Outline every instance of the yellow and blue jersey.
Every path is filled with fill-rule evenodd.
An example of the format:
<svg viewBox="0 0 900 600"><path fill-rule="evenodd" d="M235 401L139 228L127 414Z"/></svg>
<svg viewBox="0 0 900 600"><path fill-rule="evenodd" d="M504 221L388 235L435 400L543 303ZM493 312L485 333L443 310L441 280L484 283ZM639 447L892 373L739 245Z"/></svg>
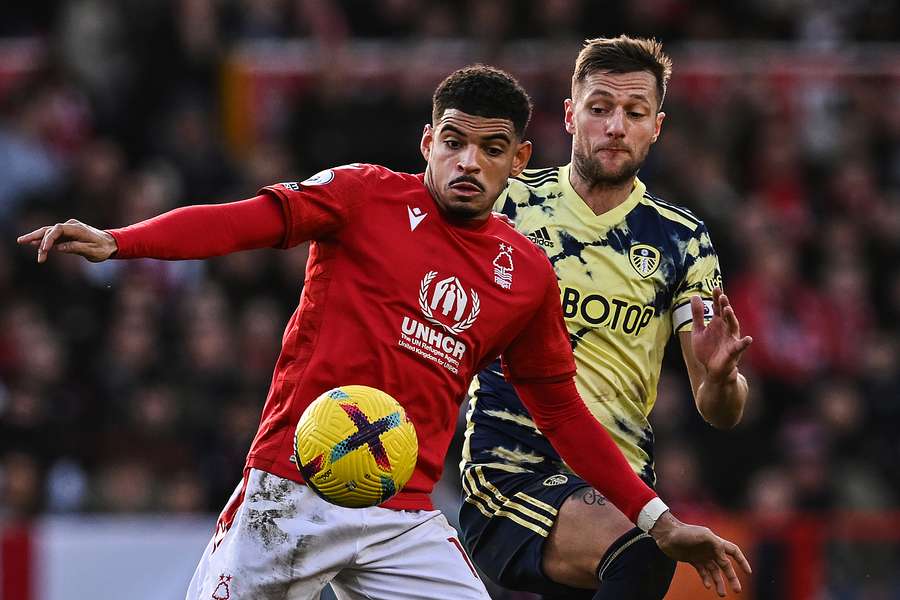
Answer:
<svg viewBox="0 0 900 600"><path fill-rule="evenodd" d="M653 434L647 418L654 405L665 346L671 334L692 328L690 297L701 295L709 318L713 288L722 284L718 259L704 223L687 210L651 196L636 177L633 190L623 204L597 216L569 184L569 165L557 168L527 170L511 181L494 208L508 216L519 230L545 251L558 276L563 310L577 365L576 385L591 414L606 427L636 472L650 484L656 483L653 468ZM486 465L508 471L560 472L569 470L537 428L511 386L505 382L496 363L473 381L462 463Z"/></svg>

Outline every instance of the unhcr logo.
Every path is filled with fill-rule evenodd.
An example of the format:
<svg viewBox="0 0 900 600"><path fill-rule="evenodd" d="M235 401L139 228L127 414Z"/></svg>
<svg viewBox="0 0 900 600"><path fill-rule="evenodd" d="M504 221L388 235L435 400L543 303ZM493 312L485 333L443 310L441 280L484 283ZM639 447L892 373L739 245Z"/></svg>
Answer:
<svg viewBox="0 0 900 600"><path fill-rule="evenodd" d="M464 317L466 307L469 302L466 292L458 278L451 276L436 282L430 301L429 295L432 282L437 276L437 271L429 271L424 277L420 285L419 296L419 304L424 316L429 322L442 328L451 334L459 335L473 325L480 312L480 299L474 289L470 290L471 306L468 317ZM453 323L449 325L438 318L439 314L445 319L452 319Z"/></svg>

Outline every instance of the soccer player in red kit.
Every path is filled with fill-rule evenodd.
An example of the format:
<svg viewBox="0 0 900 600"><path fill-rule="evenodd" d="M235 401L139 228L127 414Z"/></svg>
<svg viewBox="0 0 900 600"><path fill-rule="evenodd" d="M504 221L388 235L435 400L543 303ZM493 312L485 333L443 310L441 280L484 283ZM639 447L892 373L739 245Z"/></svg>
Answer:
<svg viewBox="0 0 900 600"><path fill-rule="evenodd" d="M458 407L474 374L502 353L506 372L543 432L572 467L677 558L705 564L735 581L732 559L749 570L740 549L704 528L680 523L633 472L604 429L588 413L574 386L572 352L562 317L555 274L543 253L490 210L509 177L524 170L532 150L523 136L532 109L527 94L511 76L490 67L478 66L456 71L441 83L434 95L432 124L426 125L420 146L428 165L423 175L403 174L380 166L356 164L325 170L304 181L268 186L255 198L228 204L184 207L123 229L102 231L75 221L44 227L19 238L19 243L38 245L38 263L46 260L50 250L78 254L92 261L119 258L197 259L266 246L290 247L311 240L304 287L298 308L287 325L258 433L251 447L242 481L227 504L188 590L187 598L314 598L329 581L340 598L488 598L487 593L447 522L428 500L455 427ZM382 389L402 402L417 431L421 449L415 472L405 488L378 508L350 509L328 504L303 484L301 474L292 462L294 426L305 407L322 392L341 384L363 384Z"/></svg>

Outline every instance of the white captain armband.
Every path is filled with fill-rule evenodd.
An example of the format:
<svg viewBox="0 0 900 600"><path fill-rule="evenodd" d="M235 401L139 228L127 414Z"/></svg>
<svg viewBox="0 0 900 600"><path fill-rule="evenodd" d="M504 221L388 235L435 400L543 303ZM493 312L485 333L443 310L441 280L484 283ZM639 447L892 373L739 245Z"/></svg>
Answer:
<svg viewBox="0 0 900 600"><path fill-rule="evenodd" d="M678 333L681 328L692 322L692 311L690 302L689 301L676 308L673 312L672 320L673 332ZM707 324L713 316L713 303L711 299L703 298L704 310L704 319Z"/></svg>

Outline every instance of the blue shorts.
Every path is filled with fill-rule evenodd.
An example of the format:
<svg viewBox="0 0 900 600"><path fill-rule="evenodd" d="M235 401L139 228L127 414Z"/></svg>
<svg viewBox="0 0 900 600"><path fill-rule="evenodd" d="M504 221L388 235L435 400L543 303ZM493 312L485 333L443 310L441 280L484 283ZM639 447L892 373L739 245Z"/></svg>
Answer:
<svg viewBox="0 0 900 600"><path fill-rule="evenodd" d="M551 581L542 570L543 546L555 521L559 509L568 497L582 490L595 493L589 484L573 474L532 473L516 473L470 464L463 471L462 479L464 498L459 517L461 534L466 548L476 564L488 577L505 588L581 600L591 599L597 590L576 589Z"/></svg>

